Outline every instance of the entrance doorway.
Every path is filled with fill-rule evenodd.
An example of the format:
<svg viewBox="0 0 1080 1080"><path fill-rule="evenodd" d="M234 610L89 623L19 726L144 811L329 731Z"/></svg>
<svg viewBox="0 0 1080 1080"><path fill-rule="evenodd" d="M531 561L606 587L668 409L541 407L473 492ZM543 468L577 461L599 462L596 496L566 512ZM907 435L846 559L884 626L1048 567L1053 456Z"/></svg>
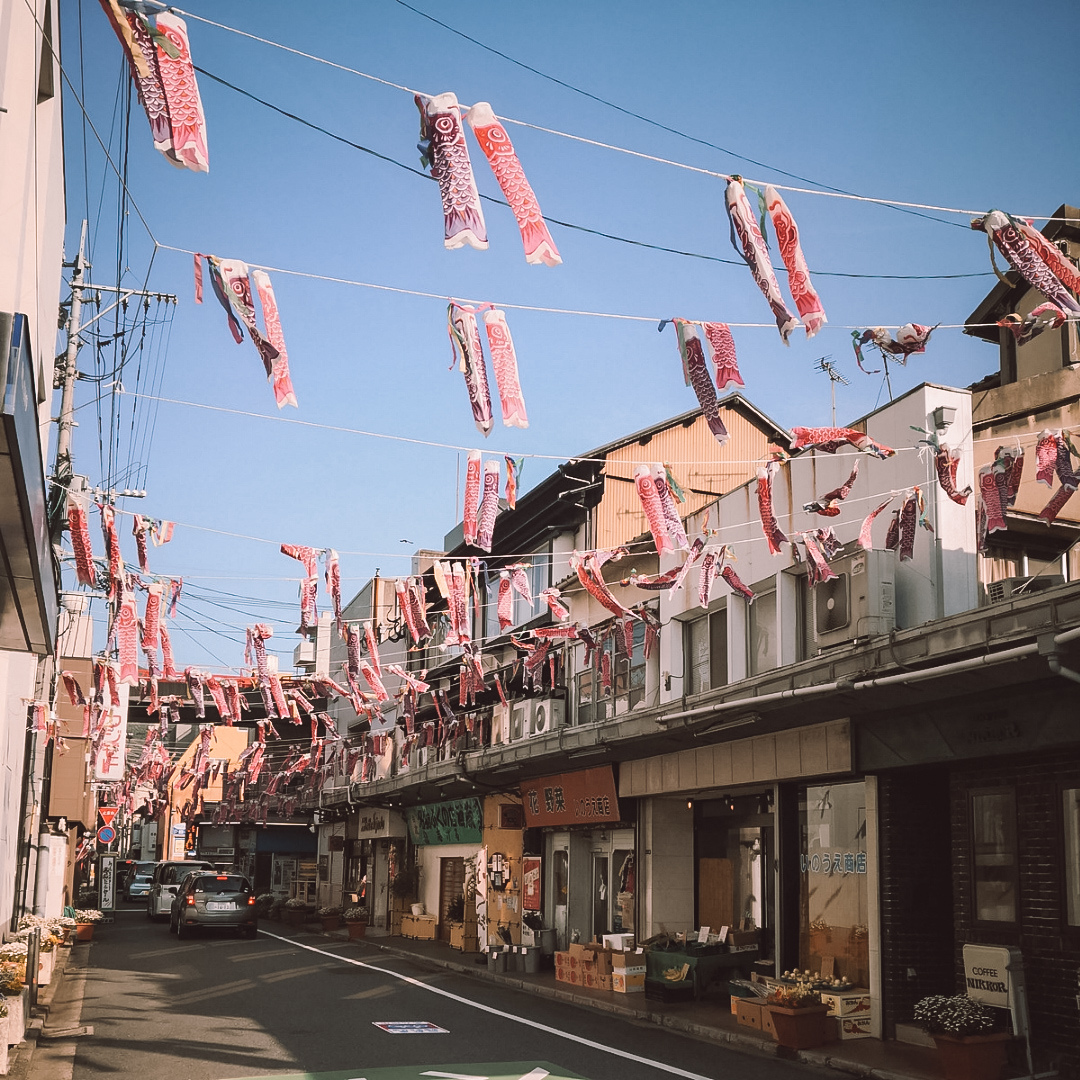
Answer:
<svg viewBox="0 0 1080 1080"><path fill-rule="evenodd" d="M449 941L450 931L448 912L449 906L453 899L464 895L465 874L463 857L440 858L439 926L438 931L439 940Z"/></svg>

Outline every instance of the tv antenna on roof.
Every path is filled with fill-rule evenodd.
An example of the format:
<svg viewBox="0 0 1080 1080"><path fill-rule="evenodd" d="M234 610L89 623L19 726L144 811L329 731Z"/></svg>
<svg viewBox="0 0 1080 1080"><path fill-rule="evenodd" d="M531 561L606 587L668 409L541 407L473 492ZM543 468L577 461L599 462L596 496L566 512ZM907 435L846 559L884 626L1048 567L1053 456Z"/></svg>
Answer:
<svg viewBox="0 0 1080 1080"><path fill-rule="evenodd" d="M836 427L836 387L838 383L847 386L849 382L836 368L832 361L831 354L818 358L815 362L815 369L826 373L830 378L831 398L832 426Z"/></svg>

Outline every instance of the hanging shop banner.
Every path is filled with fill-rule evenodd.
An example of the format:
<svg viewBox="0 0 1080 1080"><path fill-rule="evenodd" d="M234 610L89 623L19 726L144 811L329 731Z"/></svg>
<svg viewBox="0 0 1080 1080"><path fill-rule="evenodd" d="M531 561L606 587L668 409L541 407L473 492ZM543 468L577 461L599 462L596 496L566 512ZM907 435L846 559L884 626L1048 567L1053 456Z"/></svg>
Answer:
<svg viewBox="0 0 1080 1080"><path fill-rule="evenodd" d="M540 778L522 784L521 790L527 827L570 825L620 821L620 815L612 767L607 765L586 770Z"/></svg>
<svg viewBox="0 0 1080 1080"><path fill-rule="evenodd" d="M407 812L407 822L411 839L416 846L423 846L478 843L482 841L483 824L483 814L480 801L476 797L410 808Z"/></svg>
<svg viewBox="0 0 1080 1080"><path fill-rule="evenodd" d="M126 710L113 707L101 713L97 753L94 762L94 780L99 782L118 781L123 779L125 764L126 731L127 733Z"/></svg>
<svg viewBox="0 0 1080 1080"><path fill-rule="evenodd" d="M522 911L540 912L541 908L541 857L524 856L522 860Z"/></svg>

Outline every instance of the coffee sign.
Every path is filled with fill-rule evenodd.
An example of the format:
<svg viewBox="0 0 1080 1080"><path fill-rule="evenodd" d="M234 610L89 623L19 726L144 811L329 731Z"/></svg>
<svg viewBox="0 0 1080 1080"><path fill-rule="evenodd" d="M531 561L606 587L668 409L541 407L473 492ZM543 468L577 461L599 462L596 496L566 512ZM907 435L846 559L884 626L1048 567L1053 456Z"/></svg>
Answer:
<svg viewBox="0 0 1080 1080"><path fill-rule="evenodd" d="M1010 994L1012 978L1018 971L1022 973L1019 950L1006 947L974 945L967 944L963 948L966 993L968 997L987 1005L1008 1009L1011 1005Z"/></svg>

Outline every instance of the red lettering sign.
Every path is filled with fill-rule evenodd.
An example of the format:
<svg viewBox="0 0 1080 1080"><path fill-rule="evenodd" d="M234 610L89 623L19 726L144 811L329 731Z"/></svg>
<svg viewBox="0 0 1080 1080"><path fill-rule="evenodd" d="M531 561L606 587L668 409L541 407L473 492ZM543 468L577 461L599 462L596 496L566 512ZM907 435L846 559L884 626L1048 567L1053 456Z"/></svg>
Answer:
<svg viewBox="0 0 1080 1080"><path fill-rule="evenodd" d="M527 827L616 822L621 820L612 767L608 765L577 772L538 778L521 784L521 793Z"/></svg>

